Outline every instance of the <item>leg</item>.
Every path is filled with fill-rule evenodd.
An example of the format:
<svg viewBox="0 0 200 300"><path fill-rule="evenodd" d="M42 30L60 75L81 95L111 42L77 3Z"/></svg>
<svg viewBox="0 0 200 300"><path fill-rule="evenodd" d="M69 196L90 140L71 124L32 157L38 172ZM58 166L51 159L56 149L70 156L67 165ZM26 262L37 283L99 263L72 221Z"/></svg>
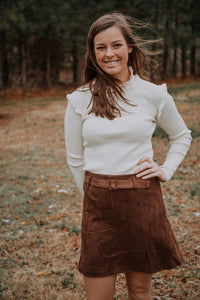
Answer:
<svg viewBox="0 0 200 300"><path fill-rule="evenodd" d="M114 296L115 288L116 276L118 275L112 275L110 276L103 277L99 277L97 278L84 276L85 288L86 288L87 300L113 300Z"/></svg>
<svg viewBox="0 0 200 300"><path fill-rule="evenodd" d="M129 297L127 298L130 300L151 300L151 282L152 276L153 275L144 273L136 272L128 272L124 275L126 275L126 279Z"/></svg>

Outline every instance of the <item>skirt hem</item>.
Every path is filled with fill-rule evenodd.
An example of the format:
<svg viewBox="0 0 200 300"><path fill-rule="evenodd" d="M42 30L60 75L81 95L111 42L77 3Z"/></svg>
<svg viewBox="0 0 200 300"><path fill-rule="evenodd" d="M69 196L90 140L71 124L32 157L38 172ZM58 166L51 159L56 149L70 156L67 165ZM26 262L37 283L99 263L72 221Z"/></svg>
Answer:
<svg viewBox="0 0 200 300"><path fill-rule="evenodd" d="M104 277L108 276L115 275L122 273L131 272L139 272L149 274L154 274L161 271L167 270L171 270L176 268L183 264L182 263L182 262L176 265L177 266L171 267L159 268L155 270L152 272L149 271L149 272L139 269L132 268L128 268L121 270L113 272L100 273L96 273L86 272L83 270L82 271L79 267L78 271L85 276L90 277Z"/></svg>

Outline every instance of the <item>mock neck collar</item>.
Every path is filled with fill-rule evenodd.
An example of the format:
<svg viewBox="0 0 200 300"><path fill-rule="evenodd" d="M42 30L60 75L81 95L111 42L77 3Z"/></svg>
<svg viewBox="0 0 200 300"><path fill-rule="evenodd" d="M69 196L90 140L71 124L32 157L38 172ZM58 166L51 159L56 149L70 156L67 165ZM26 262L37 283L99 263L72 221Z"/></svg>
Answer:
<svg viewBox="0 0 200 300"><path fill-rule="evenodd" d="M126 89L132 88L133 84L138 77L140 76L137 75L135 75L134 76L133 71L132 67L129 67L130 76L129 80L123 83L123 87Z"/></svg>

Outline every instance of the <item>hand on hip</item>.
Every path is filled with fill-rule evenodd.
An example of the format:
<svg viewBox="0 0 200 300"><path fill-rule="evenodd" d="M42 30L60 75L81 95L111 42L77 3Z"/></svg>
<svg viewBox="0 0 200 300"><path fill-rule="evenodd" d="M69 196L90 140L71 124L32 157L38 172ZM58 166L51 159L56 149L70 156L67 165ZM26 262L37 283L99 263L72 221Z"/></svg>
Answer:
<svg viewBox="0 0 200 300"><path fill-rule="evenodd" d="M137 164L138 165L144 164L142 166L135 170L134 175L135 173L137 177L141 177L143 179L147 179L155 177L158 177L160 181L161 181L163 182L167 180L166 175L160 166L148 156L145 156L141 158Z"/></svg>

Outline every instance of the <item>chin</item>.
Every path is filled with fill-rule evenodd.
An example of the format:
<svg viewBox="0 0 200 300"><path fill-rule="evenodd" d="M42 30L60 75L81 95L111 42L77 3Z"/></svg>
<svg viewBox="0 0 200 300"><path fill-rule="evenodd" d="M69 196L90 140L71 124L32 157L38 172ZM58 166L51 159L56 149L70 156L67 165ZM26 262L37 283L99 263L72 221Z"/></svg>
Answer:
<svg viewBox="0 0 200 300"><path fill-rule="evenodd" d="M116 70L112 69L114 70L103 70L108 74L114 76L118 74L119 72L120 71Z"/></svg>

